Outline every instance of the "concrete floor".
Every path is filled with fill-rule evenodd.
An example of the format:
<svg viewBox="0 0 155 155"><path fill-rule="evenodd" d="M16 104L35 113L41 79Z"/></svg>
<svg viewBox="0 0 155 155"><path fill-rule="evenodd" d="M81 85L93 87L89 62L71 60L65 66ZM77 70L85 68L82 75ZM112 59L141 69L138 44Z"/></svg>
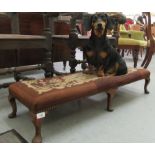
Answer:
<svg viewBox="0 0 155 155"><path fill-rule="evenodd" d="M71 143L92 142L155 142L155 125L154 121L155 115L155 100L154 96L155 88L155 55L148 69L151 71L151 81L149 87L150 94L145 96L143 89L144 81L140 81L127 85L120 87L116 95L113 99L113 106L115 110L111 113L105 111L106 101L106 96L104 92L93 96L81 99L81 105L77 104L77 101L70 102L50 112L43 122L42 128L42 132L43 142L48 143L56 143L67 142ZM13 129L17 130L29 143L34 135L34 130L28 110L18 102L18 117L14 119L8 119L7 115L8 115L11 110L9 103L7 99L8 93L8 89L0 89L0 133L4 132L8 130ZM125 59L128 65L129 66L133 65L132 59L126 56ZM13 79L7 76L8 77L1 77L0 82L9 81ZM39 78L43 76L42 72L39 71L32 75ZM54 65L60 70L63 66L60 64ZM140 57L139 64L140 64L142 60Z"/></svg>

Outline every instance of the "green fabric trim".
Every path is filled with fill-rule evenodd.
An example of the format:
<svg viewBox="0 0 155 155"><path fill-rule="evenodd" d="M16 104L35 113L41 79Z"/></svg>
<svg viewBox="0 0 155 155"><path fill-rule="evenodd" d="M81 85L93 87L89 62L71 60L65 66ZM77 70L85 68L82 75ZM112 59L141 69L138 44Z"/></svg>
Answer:
<svg viewBox="0 0 155 155"><path fill-rule="evenodd" d="M130 35L131 33L131 38L134 39L139 40L143 40L144 42L144 32L142 31L129 30Z"/></svg>
<svg viewBox="0 0 155 155"><path fill-rule="evenodd" d="M118 43L118 45L136 45L144 47L148 46L147 45L147 41L139 40L132 39L128 38L119 38Z"/></svg>
<svg viewBox="0 0 155 155"><path fill-rule="evenodd" d="M123 30L121 30L120 33L120 37L123 38L129 38L129 33L130 35L129 31Z"/></svg>

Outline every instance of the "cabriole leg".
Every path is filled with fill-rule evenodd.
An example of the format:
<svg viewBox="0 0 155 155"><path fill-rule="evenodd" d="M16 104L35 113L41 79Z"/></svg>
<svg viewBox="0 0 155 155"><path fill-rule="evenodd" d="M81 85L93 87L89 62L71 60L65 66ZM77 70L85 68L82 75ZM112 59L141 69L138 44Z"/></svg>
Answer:
<svg viewBox="0 0 155 155"><path fill-rule="evenodd" d="M112 105L111 101L112 97L110 93L107 93L107 110L108 112L112 112L113 111L112 106Z"/></svg>
<svg viewBox="0 0 155 155"><path fill-rule="evenodd" d="M113 111L112 106L112 101L111 103L112 98L116 93L117 88L113 89L111 89L106 92L107 96L107 106L106 110L109 112L112 112Z"/></svg>
<svg viewBox="0 0 155 155"><path fill-rule="evenodd" d="M15 98L11 95L10 96L9 94L8 99L10 103L12 108L12 112L7 116L10 118L15 118L16 117L17 109Z"/></svg>
<svg viewBox="0 0 155 155"><path fill-rule="evenodd" d="M33 143L41 143L42 141L41 130L42 118L37 119L37 114L35 114L31 112L32 121L35 128L35 135L33 139L32 140Z"/></svg>
<svg viewBox="0 0 155 155"><path fill-rule="evenodd" d="M145 79L144 90L145 95L146 94L149 94L148 87L147 89L149 82L150 84L150 77L149 77Z"/></svg>

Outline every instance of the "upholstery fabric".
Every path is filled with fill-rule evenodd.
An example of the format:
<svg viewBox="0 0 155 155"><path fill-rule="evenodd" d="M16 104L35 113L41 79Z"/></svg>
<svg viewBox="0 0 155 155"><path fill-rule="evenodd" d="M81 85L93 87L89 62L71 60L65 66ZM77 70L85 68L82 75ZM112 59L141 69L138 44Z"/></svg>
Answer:
<svg viewBox="0 0 155 155"><path fill-rule="evenodd" d="M131 38L133 39L140 40L144 41L144 32L143 31L129 30L130 35L131 33Z"/></svg>
<svg viewBox="0 0 155 155"><path fill-rule="evenodd" d="M148 45L147 46L147 41L144 40L144 33L143 31L129 30L127 31L124 26L125 25L120 25L120 36L118 40L118 45L135 45L143 47L147 47Z"/></svg>
<svg viewBox="0 0 155 155"><path fill-rule="evenodd" d="M135 45L145 47L147 47L147 41L139 40L132 39L128 38L119 38L118 40L118 44L121 45Z"/></svg>
<svg viewBox="0 0 155 155"><path fill-rule="evenodd" d="M62 89L74 86L81 84L82 84L99 79L100 78L93 74L84 74L81 72L77 73L64 76L60 76L51 78L47 78L39 80L32 80L26 81L22 81L20 82L24 84L28 87L31 88L39 94L40 94L53 90L58 89Z"/></svg>
<svg viewBox="0 0 155 155"><path fill-rule="evenodd" d="M123 30L121 30L120 33L120 38L129 38L129 33L130 35L129 31Z"/></svg>

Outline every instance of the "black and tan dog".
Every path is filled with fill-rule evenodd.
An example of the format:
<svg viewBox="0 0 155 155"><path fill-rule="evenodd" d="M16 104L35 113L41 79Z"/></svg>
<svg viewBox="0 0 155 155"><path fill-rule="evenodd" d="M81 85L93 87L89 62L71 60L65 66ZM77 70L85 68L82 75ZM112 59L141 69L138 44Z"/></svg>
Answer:
<svg viewBox="0 0 155 155"><path fill-rule="evenodd" d="M88 43L85 47L83 47L84 54L87 60L88 64L88 69L83 72L88 73L92 73L94 69L97 71L97 75L99 76L110 75L108 74L117 75L122 75L127 73L127 67L125 62L116 50L117 49L113 48L108 39L106 36L108 30L111 29L112 29L112 22L110 18L107 14L102 13L100 14L96 14L92 16L91 15L90 21L88 26L89 26L92 31L91 32L91 36Z"/></svg>

